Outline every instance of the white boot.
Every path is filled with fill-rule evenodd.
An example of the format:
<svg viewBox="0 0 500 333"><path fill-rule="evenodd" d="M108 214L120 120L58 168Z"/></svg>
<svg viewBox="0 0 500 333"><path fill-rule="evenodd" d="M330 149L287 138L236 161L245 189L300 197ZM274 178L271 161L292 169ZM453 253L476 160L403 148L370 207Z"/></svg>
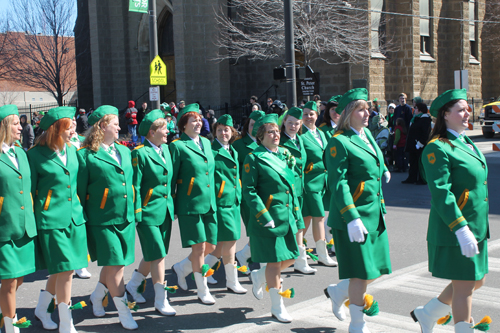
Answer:
<svg viewBox="0 0 500 333"><path fill-rule="evenodd" d="M349 327L349 333L370 333L365 323L363 309L364 311L364 306L358 306L350 303L349 308L351 317L351 321Z"/></svg>
<svg viewBox="0 0 500 333"><path fill-rule="evenodd" d="M41 290L36 308L35 309L35 318L41 321L44 329L47 330L57 330L58 326L51 318L51 312L48 312L49 306L54 299L55 303L55 296L45 290Z"/></svg>
<svg viewBox="0 0 500 333"><path fill-rule="evenodd" d="M328 253L325 240L318 240L316 243L316 251L318 258L318 262L324 265L329 266L337 266L337 262L330 257Z"/></svg>
<svg viewBox="0 0 500 333"><path fill-rule="evenodd" d="M348 295L349 279L345 279L336 284L329 285L324 291L326 296L331 299L332 307L332 312L339 320L343 321L346 319L346 315L344 307L344 302L348 299Z"/></svg>
<svg viewBox="0 0 500 333"><path fill-rule="evenodd" d="M452 310L450 306L439 301L437 297L435 297L428 302L425 306L419 306L412 311L411 315L415 322L417 322L420 324L422 333L432 333L438 319L451 314Z"/></svg>
<svg viewBox="0 0 500 333"><path fill-rule="evenodd" d="M299 255L297 259L295 259L294 268L294 270L300 272L304 274L314 274L317 270L309 266L307 261L306 248L305 246L298 246L299 250Z"/></svg>
<svg viewBox="0 0 500 333"><path fill-rule="evenodd" d="M280 290L275 288L270 288L269 291L270 296L272 304L271 312L273 317L274 317L281 322L283 322L288 323L292 321L292 318L287 311L284 305L283 299L281 295L279 294Z"/></svg>
<svg viewBox="0 0 500 333"><path fill-rule="evenodd" d="M463 321L455 324L454 329L455 333L472 333L476 330L472 327L474 326L474 322L472 319L472 323L468 323Z"/></svg>
<svg viewBox="0 0 500 333"><path fill-rule="evenodd" d="M168 316L172 316L176 315L176 312L170 305L167 298L167 292L165 289L165 285L160 283L156 283L154 286L155 296L155 303L154 305L156 310L162 314Z"/></svg>
<svg viewBox="0 0 500 333"><path fill-rule="evenodd" d="M266 282L265 271L266 271L266 267L265 266L257 270L255 270L251 272L251 278L253 286L252 287L252 291L255 297L260 301L263 297L263 287Z"/></svg>
<svg viewBox="0 0 500 333"><path fill-rule="evenodd" d="M248 259L252 258L251 257L251 251L250 247L247 243L241 251L236 252L235 256L241 267L242 266L249 266ZM244 273L242 273L247 275L250 274L250 270L248 268L247 272Z"/></svg>
<svg viewBox="0 0 500 333"><path fill-rule="evenodd" d="M59 320L60 318L59 328L59 332L62 333L77 333L77 332L73 324L72 314L70 308L71 302L69 305L63 302L58 304Z"/></svg>
<svg viewBox="0 0 500 333"><path fill-rule="evenodd" d="M136 270L134 270L130 281L127 283L126 288L127 291L132 297L135 302L140 304L142 303L146 303L146 299L142 296L142 294L145 290L146 284L146 277Z"/></svg>
<svg viewBox="0 0 500 333"><path fill-rule="evenodd" d="M203 304L211 305L215 304L215 300L210 293L206 280L206 277L202 276L202 274L198 272L195 272L194 275L197 288L197 293L198 297Z"/></svg>
<svg viewBox="0 0 500 333"><path fill-rule="evenodd" d="M17 317L17 313L14 318L4 317L3 316L4 321L5 331L7 333L19 333L20 331L21 330L17 327L16 327L12 325L18 321Z"/></svg>
<svg viewBox="0 0 500 333"><path fill-rule="evenodd" d="M247 290L241 286L241 285L238 280L238 271L236 266L236 262L233 264L227 264L224 266L226 275L226 285L227 289L232 291L235 293L239 294L243 294L247 292Z"/></svg>
<svg viewBox="0 0 500 333"><path fill-rule="evenodd" d="M92 304L94 316L98 317L102 317L106 315L104 307L105 305L107 306L107 301L109 296L108 294L108 290L102 283L98 282L96 287L95 289L90 296L90 300Z"/></svg>
<svg viewBox="0 0 500 333"><path fill-rule="evenodd" d="M181 289L186 290L188 290L188 286L187 283L186 278L191 272L192 274L192 264L188 257L178 263L174 264L172 268L175 272L177 276L178 280L178 285Z"/></svg>
<svg viewBox="0 0 500 333"><path fill-rule="evenodd" d="M90 272L85 268L83 268L75 270L76 275L80 278L84 279L88 279L92 276Z"/></svg>
<svg viewBox="0 0 500 333"><path fill-rule="evenodd" d="M219 260L220 259L210 254L208 254L205 258L204 262L209 265L210 268L212 268ZM214 279L213 275L207 277L207 283L213 285L218 283L218 281Z"/></svg>
<svg viewBox="0 0 500 333"><path fill-rule="evenodd" d="M128 306L127 294L125 292L124 296L120 297L113 297L113 300L119 316L119 319L123 327L124 328L130 330L134 330L138 328L138 326L134 319Z"/></svg>

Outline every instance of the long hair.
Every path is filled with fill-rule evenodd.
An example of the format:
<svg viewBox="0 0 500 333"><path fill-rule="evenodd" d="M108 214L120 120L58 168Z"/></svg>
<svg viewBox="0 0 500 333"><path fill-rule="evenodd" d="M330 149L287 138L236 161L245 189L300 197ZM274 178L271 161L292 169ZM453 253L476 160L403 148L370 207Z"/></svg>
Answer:
<svg viewBox="0 0 500 333"><path fill-rule="evenodd" d="M90 131L85 139L82 147L89 147L92 151L97 152L100 146L104 139L104 132L101 127L101 123L106 126L117 116L112 114L107 114L91 127Z"/></svg>
<svg viewBox="0 0 500 333"><path fill-rule="evenodd" d="M0 124L0 148L4 142L5 143L10 146L13 142L14 140L12 136L12 132L11 127L14 122L15 117L13 116L15 115L9 115L2 120ZM0 149L0 153L3 153L2 149Z"/></svg>
<svg viewBox="0 0 500 333"><path fill-rule="evenodd" d="M368 104L366 101L362 100L356 100L351 102L345 107L339 119L337 126L338 129L343 130L350 130L351 128L351 116L353 111L357 109L362 105L368 108Z"/></svg>
<svg viewBox="0 0 500 333"><path fill-rule="evenodd" d="M245 137L248 133L249 125L251 119L252 118L248 117L245 122L243 128L241 132L241 137Z"/></svg>
<svg viewBox="0 0 500 333"><path fill-rule="evenodd" d="M326 106L325 111L323 114L323 123L325 123L328 125L332 124L331 123L330 110L333 106L334 107L338 106L338 103L333 101L332 102L328 102Z"/></svg>
<svg viewBox="0 0 500 333"><path fill-rule="evenodd" d="M283 119L281 127L281 135L285 135L286 131L285 123L289 116L288 112ZM299 131L298 129L297 135L301 135L302 133L302 122L301 120L301 125L299 127Z"/></svg>
<svg viewBox="0 0 500 333"><path fill-rule="evenodd" d="M36 144L49 147L52 150L57 150L61 151L64 147L64 142L61 136L62 132L70 128L73 124L71 118L63 118L58 120L54 123L36 140Z"/></svg>
<svg viewBox="0 0 500 333"><path fill-rule="evenodd" d="M435 125L430 134L430 139L438 136L439 140L448 144L453 147L454 146L447 137L447 129L446 122L444 118L445 114L450 111L450 109L460 100L458 99L449 102L439 109L438 112Z"/></svg>

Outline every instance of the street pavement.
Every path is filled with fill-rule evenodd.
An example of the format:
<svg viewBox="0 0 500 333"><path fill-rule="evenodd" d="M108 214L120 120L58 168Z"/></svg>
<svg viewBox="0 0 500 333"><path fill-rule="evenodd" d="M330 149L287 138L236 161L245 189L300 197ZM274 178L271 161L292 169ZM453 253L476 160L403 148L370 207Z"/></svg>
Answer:
<svg viewBox="0 0 500 333"><path fill-rule="evenodd" d="M284 299L285 306L294 319L290 324L280 323L270 317L270 299L267 293L262 301L256 300L251 292L251 283L248 278L240 275L240 283L250 291L245 295L237 295L226 291L223 268L213 275L220 282L210 289L217 302L212 306L202 305L197 299L194 281L188 278L190 291L179 290L169 296L170 303L177 311L176 317L165 317L154 311L153 303L154 297L153 286L149 277L145 294L148 303L141 304L139 310L133 314L139 326L138 332L229 332L348 332L349 317L344 323L336 319L331 312L331 303L322 292L328 285L339 281L337 268L320 266L309 261L311 265L319 270L315 275L308 276L296 273L290 268L282 273L284 288L295 288L296 296L292 299ZM439 294L449 281L431 277L427 270L426 230L430 203L430 194L427 186L400 184L408 175L401 173L393 173L391 182L384 185L384 195L388 212L386 219L391 251L393 273L377 280L369 286L368 292L379 302L380 315L366 319L371 332L420 332L419 325L413 322L409 314L414 307L425 304L429 299ZM475 292L473 302L473 316L476 321L489 314L493 320L491 332L500 332L500 306L498 302L500 298L500 192L496 190L500 185L500 152L492 152L492 142L500 143L500 133L494 139L482 139L479 128L468 133L487 157L489 172L490 225L489 256L490 271L484 287ZM75 277L73 281L73 303L84 300L90 305L82 310L73 311L74 324L79 332L126 332L119 323L114 305L110 300L105 318L94 318L88 297L95 287L100 269L95 263L89 263L89 270L94 276L86 281ZM26 277L18 292L18 317L27 316L34 325L24 332L44 332L41 323L35 320L33 314L40 289L44 288L48 271L41 271ZM170 266L188 256L190 250L181 248L178 224L175 220L169 254L166 259L166 278L169 285L178 284ZM141 257L140 243L136 239L136 262L125 268L125 283L129 280ZM453 332L453 325L436 328L435 332ZM241 249L248 239L244 236L238 241L237 250ZM310 230L306 236L310 246L315 246ZM58 317L56 310L52 316L57 323Z"/></svg>

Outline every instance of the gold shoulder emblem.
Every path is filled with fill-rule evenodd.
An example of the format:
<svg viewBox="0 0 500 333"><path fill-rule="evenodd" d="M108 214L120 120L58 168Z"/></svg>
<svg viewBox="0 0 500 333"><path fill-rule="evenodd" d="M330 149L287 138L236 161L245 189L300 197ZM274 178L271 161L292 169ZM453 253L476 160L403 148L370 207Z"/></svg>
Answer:
<svg viewBox="0 0 500 333"><path fill-rule="evenodd" d="M249 163L248 163L244 165L245 172L248 173L250 172L250 168Z"/></svg>
<svg viewBox="0 0 500 333"><path fill-rule="evenodd" d="M179 140L179 138L176 139L171 142L171 143L175 142Z"/></svg>
<svg viewBox="0 0 500 333"><path fill-rule="evenodd" d="M38 145L37 144L33 145L30 149L29 147L28 151L32 149Z"/></svg>
<svg viewBox="0 0 500 333"><path fill-rule="evenodd" d="M428 160L430 164L434 164L436 162L436 158L434 153L431 153L427 155Z"/></svg>
<svg viewBox="0 0 500 333"><path fill-rule="evenodd" d="M331 156L335 158L337 154L337 149L335 145L334 147L332 147L330 148L330 152Z"/></svg>
<svg viewBox="0 0 500 333"><path fill-rule="evenodd" d="M438 140L439 138L439 136L435 136L427 143L429 144L434 142Z"/></svg>
<svg viewBox="0 0 500 333"><path fill-rule="evenodd" d="M343 130L339 130L338 132L337 130L333 136L334 137L336 137L342 134L343 132Z"/></svg>
<svg viewBox="0 0 500 333"><path fill-rule="evenodd" d="M121 142L115 141L114 143L120 145L124 145L120 143Z"/></svg>
<svg viewBox="0 0 500 333"><path fill-rule="evenodd" d="M80 147L77 151L79 151L88 147L89 146L84 146Z"/></svg>

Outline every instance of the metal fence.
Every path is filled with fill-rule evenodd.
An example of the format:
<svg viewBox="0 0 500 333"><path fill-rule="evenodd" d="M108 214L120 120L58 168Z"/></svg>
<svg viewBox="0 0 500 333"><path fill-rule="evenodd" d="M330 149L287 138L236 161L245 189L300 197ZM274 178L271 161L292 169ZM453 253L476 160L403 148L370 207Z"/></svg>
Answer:
<svg viewBox="0 0 500 333"><path fill-rule="evenodd" d="M34 104L36 105L31 104L25 107L18 107L19 113L21 115L26 115L28 119L28 121L31 121L33 117L33 113L36 112L46 112L51 109L60 106L56 103L47 103L45 104ZM69 102L64 101L64 106L70 106L77 107L77 102Z"/></svg>

